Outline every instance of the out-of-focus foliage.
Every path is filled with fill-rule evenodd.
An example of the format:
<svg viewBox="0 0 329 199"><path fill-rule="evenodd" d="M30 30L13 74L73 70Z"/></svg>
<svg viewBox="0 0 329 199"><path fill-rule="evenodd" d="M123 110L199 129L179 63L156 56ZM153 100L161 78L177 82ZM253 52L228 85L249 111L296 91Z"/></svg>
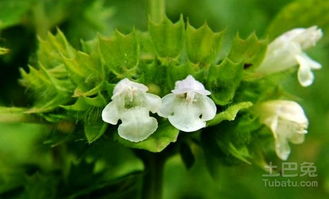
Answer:
<svg viewBox="0 0 329 199"><path fill-rule="evenodd" d="M287 30L292 29L296 27L308 27L316 25L320 27L324 32L326 40L328 36L326 34L329 29L329 15L327 14L329 10L329 2L321 0L305 0L301 1L297 1L290 4L288 6L281 10L271 23L268 28L267 32L271 38L273 38L279 35L283 32Z"/></svg>

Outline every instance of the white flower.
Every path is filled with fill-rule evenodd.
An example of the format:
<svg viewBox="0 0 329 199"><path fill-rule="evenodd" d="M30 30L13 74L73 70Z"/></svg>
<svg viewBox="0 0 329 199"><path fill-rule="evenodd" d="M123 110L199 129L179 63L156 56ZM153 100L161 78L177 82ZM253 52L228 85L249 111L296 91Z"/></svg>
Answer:
<svg viewBox="0 0 329 199"><path fill-rule="evenodd" d="M123 138L133 142L138 142L144 140L154 133L158 126L157 120L149 115L150 110L153 113L157 112L161 105L161 98L153 94L147 93L148 89L145 85L139 83L133 82L126 78L119 82L115 87L113 92L112 101L103 109L102 114L102 118L105 122L116 125L120 119L122 123L119 125L118 130L119 135Z"/></svg>
<svg viewBox="0 0 329 199"><path fill-rule="evenodd" d="M259 73L264 75L283 71L294 66L299 65L298 74L298 80L302 86L308 86L312 84L314 77L311 69L320 69L321 65L317 62L313 60L306 54L302 51L314 46L315 46L316 42L323 36L322 31L315 26L306 29L302 28L297 28L289 31L283 34L270 43L267 50L264 58L262 62L255 72Z"/></svg>
<svg viewBox="0 0 329 199"><path fill-rule="evenodd" d="M162 105L160 110L158 114L163 117L167 118L172 125L178 129L186 132L190 132L198 130L206 126L206 121L210 120L214 118L216 114L216 106L214 102L206 95L212 94L204 88L203 84L197 81L190 75L186 79L176 82L175 88L172 93L167 95L162 98Z"/></svg>
<svg viewBox="0 0 329 199"><path fill-rule="evenodd" d="M304 134L307 134L308 121L302 108L299 104L293 101L283 100L274 100L265 102L259 105L258 113L260 116L260 121L270 128L272 132L275 139L275 147L276 153L281 160L286 160L290 153L290 148L288 142L289 141L295 144L301 144L304 140Z"/></svg>

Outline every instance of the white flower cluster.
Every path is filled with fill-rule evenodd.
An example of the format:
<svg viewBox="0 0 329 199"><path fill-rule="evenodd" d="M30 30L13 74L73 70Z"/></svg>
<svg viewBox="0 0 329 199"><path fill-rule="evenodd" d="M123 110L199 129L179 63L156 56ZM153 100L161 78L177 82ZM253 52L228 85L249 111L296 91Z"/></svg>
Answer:
<svg viewBox="0 0 329 199"><path fill-rule="evenodd" d="M154 94L147 93L148 89L145 85L131 81L127 78L120 81L115 87L113 92L112 101L106 106L102 112L102 118L105 122L116 125L120 119L122 123L118 126L118 132L121 137L132 142L138 142L146 139L155 132L158 126L157 120L149 115L149 112L156 113L162 117L168 118L169 121L173 126L182 131L189 132L196 131L206 126L206 121L213 119L216 113L216 104L206 95L210 95L210 92L204 88L203 84L194 79L190 74L186 79L176 82L175 88L172 93L165 96L162 99Z"/></svg>
<svg viewBox="0 0 329 199"><path fill-rule="evenodd" d="M310 85L313 83L314 77L312 70L321 68L321 65L317 62L313 60L306 54L302 51L313 47L322 36L322 31L315 26L308 28L297 28L289 31L276 38L274 41L269 44L264 58L260 65L255 72L264 75L281 72L297 65L299 65L298 74L298 80L301 85L305 87ZM260 117L260 121L267 126L272 131L275 141L275 147L276 153L281 160L286 160L290 153L290 148L288 142L299 144L304 141L304 134L307 134L308 121L302 108L299 104L293 101L283 100L273 100L271 101L267 101L260 104L257 113Z"/></svg>

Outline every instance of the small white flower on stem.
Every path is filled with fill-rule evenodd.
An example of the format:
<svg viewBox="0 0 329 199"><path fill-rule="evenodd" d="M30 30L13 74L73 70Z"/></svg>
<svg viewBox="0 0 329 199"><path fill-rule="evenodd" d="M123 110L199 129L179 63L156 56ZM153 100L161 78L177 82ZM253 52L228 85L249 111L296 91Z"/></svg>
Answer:
<svg viewBox="0 0 329 199"><path fill-rule="evenodd" d="M257 113L260 117L260 121L271 129L272 132L275 139L275 147L276 153L281 160L287 160L290 153L290 148L288 142L289 141L295 144L301 144L304 140L304 134L307 134L308 121L302 108L299 104L293 101L283 100L274 100L261 103L257 109Z"/></svg>
<svg viewBox="0 0 329 199"><path fill-rule="evenodd" d="M112 101L103 109L102 114L102 118L105 122L116 125L120 119L122 123L118 126L118 132L119 136L132 142L137 142L142 141L149 137L153 133L154 133L158 126L157 120L149 115L149 112L156 113L161 106L161 98L153 94L147 93L148 89L145 85L139 83L133 82L126 78L119 82L115 87L113 92Z"/></svg>
<svg viewBox="0 0 329 199"><path fill-rule="evenodd" d="M185 132L189 132L196 131L206 126L206 121L210 120L214 118L216 114L216 106L214 102L207 95L212 94L204 88L203 84L196 80L190 75L183 80L177 81L175 85L175 89L171 93L167 95L162 98L162 105L160 110L158 114L163 117L168 118L169 122L175 127L180 130Z"/></svg>
<svg viewBox="0 0 329 199"><path fill-rule="evenodd" d="M315 46L316 42L321 38L323 34L322 31L315 26L306 29L302 28L297 28L289 31L276 38L273 42L270 43L268 47L264 58L259 67L254 71L263 75L279 72L283 71L292 67L299 65L298 74L298 79L301 85L305 87L313 84L314 76L311 69L320 69L321 65L317 62L313 60L306 54L303 51L312 47Z"/></svg>

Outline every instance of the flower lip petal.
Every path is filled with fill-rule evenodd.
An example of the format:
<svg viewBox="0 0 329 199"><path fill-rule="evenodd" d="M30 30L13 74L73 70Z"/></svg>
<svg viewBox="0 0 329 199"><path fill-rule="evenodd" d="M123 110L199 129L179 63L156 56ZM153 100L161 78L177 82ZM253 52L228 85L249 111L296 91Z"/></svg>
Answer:
<svg viewBox="0 0 329 199"><path fill-rule="evenodd" d="M142 108L138 107L139 108L133 108L128 110L123 114L121 119L122 121L118 128L118 134L123 138L132 142L138 142L142 141L146 139L155 132L158 126L157 120L154 118L149 116L149 112L146 108Z"/></svg>
<svg viewBox="0 0 329 199"><path fill-rule="evenodd" d="M201 113L197 106L193 104L190 104L186 102L183 101L176 105L174 114L173 114L168 117L169 121L173 126L182 131L187 132L191 132L196 131L206 126L206 122L200 118Z"/></svg>

